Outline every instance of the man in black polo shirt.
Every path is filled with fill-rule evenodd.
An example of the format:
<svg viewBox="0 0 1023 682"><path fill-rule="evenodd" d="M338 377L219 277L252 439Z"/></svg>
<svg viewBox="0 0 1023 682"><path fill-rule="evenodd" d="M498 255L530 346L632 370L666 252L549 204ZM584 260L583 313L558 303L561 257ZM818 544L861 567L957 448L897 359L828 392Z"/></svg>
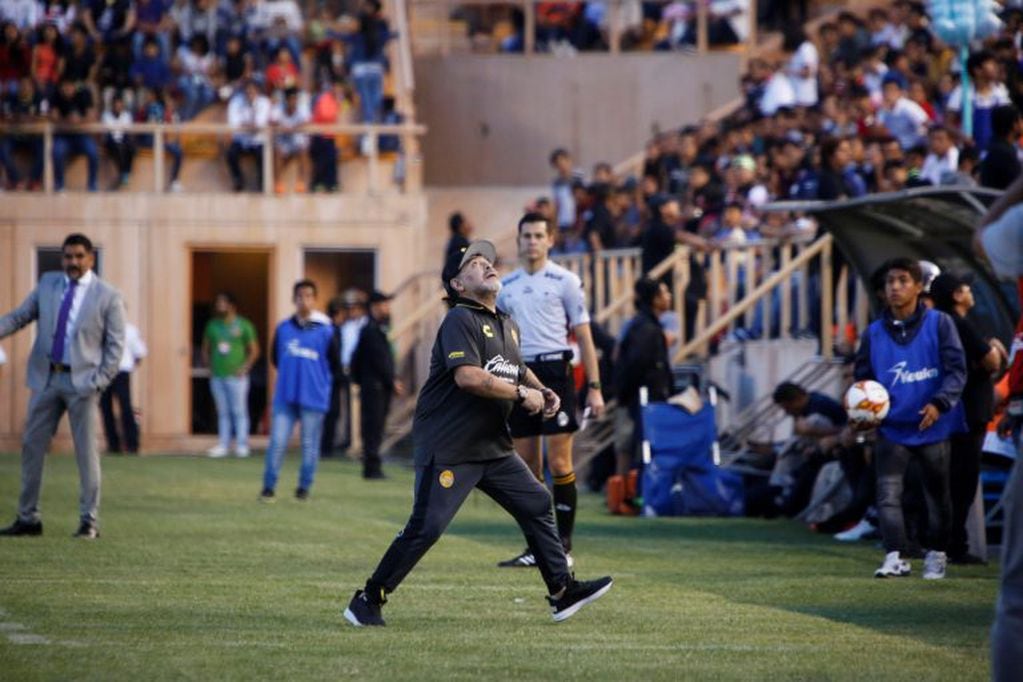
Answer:
<svg viewBox="0 0 1023 682"><path fill-rule="evenodd" d="M542 385L521 360L518 329L510 317L496 310L496 297L501 285L494 266L497 251L489 241L475 241L462 253L454 253L448 258L442 276L451 309L445 317L432 350L429 376L419 396L413 428L416 471L413 510L407 523L390 546L363 590L357 590L343 615L354 626L384 625L380 606L439 538L474 486L490 496L516 519L524 534L550 594L548 598L555 622L564 620L611 589L610 576L593 581L576 581L568 569L566 557L554 523L550 494L514 452L507 420L513 404L520 404L527 412L551 417L561 406L556 394Z"/></svg>

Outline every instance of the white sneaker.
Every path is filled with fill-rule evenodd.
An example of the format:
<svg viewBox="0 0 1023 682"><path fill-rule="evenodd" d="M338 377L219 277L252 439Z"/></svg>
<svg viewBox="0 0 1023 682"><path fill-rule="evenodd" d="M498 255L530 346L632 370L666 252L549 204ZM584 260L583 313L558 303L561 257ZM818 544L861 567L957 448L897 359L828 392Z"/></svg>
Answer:
<svg viewBox="0 0 1023 682"><path fill-rule="evenodd" d="M211 458L223 458L229 455L228 449L220 445L218 445L207 450L207 456Z"/></svg>
<svg viewBox="0 0 1023 682"><path fill-rule="evenodd" d="M887 553L883 564L874 573L875 578L904 577L909 575L911 571L910 563L901 559L899 552L895 551Z"/></svg>
<svg viewBox="0 0 1023 682"><path fill-rule="evenodd" d="M234 451L235 456L239 458L246 458L250 456L250 450L248 446L237 446Z"/></svg>
<svg viewBox="0 0 1023 682"><path fill-rule="evenodd" d="M567 566L570 570L574 568L574 560L571 554L566 552L566 558Z"/></svg>
<svg viewBox="0 0 1023 682"><path fill-rule="evenodd" d="M183 191L183 185L179 181L175 181L169 184L169 192L174 193L179 193Z"/></svg>
<svg viewBox="0 0 1023 682"><path fill-rule="evenodd" d="M932 580L944 579L946 570L947 560L946 553L935 551L928 551L925 556L924 565L923 579Z"/></svg>
<svg viewBox="0 0 1023 682"><path fill-rule="evenodd" d="M837 533L832 537L836 540L842 542L854 542L863 539L867 536L876 533L877 529L874 525L865 519L861 519L856 525L845 531Z"/></svg>

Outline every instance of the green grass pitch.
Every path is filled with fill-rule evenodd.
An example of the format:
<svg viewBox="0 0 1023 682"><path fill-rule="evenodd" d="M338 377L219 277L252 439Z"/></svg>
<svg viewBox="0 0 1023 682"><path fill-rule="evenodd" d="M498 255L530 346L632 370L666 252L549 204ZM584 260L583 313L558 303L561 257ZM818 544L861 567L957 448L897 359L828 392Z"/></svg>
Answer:
<svg viewBox="0 0 1023 682"><path fill-rule="evenodd" d="M519 552L524 544L512 520L484 495L474 492L448 531L384 607L387 628L353 629L340 615L408 515L412 472L391 465L389 481L365 483L355 463L324 460L311 499L304 504L291 497L298 463L292 455L285 465L276 505L259 504L262 459L105 458L100 540L92 543L70 539L77 524L77 475L73 457L48 458L42 504L46 534L40 538L0 538L0 680L478 680L507 679L540 680L985 680L989 675L987 642L997 585L997 567L951 567L947 581L924 582L917 561L911 579L881 581L871 578L882 552L869 544L843 546L793 523L719 519L627 519L607 516L596 495L581 495L575 554L581 579L612 573L617 583L608 595L562 625L549 617L541 580L534 569L497 569L495 563ZM0 455L0 523L13 520L20 475L17 455Z"/></svg>

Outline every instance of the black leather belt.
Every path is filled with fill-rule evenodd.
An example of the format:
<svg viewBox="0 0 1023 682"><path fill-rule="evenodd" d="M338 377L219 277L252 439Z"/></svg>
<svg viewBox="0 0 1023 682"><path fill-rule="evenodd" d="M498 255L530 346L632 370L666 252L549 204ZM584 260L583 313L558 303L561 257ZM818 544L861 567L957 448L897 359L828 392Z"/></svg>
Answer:
<svg viewBox="0 0 1023 682"><path fill-rule="evenodd" d="M51 372L56 373L71 373L71 366L59 363L55 363L51 362L50 365Z"/></svg>
<svg viewBox="0 0 1023 682"><path fill-rule="evenodd" d="M569 350L555 352L542 354L534 356L526 361L532 363L540 362L563 361L568 361L572 359L573 353Z"/></svg>

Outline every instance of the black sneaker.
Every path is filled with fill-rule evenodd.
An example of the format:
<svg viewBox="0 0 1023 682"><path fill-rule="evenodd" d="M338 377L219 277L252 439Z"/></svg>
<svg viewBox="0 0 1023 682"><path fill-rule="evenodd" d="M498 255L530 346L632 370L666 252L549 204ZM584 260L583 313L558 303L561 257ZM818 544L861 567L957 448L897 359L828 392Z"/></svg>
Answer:
<svg viewBox="0 0 1023 682"><path fill-rule="evenodd" d="M42 536L43 528L41 521L33 523L28 523L16 518L13 524L7 527L0 529L0 536Z"/></svg>
<svg viewBox="0 0 1023 682"><path fill-rule="evenodd" d="M269 488L265 488L260 492L259 500L264 503L273 503L276 501L275 494L274 490Z"/></svg>
<svg viewBox="0 0 1023 682"><path fill-rule="evenodd" d="M296 489L295 496L297 500L306 501L309 497L309 493L308 489L302 488L301 487Z"/></svg>
<svg viewBox="0 0 1023 682"><path fill-rule="evenodd" d="M551 607L552 617L558 623L571 617L581 608L599 598L609 591L613 584L613 580L609 575L592 581L574 581L570 582L561 598L555 599L551 597L547 597Z"/></svg>
<svg viewBox="0 0 1023 682"><path fill-rule="evenodd" d="M982 558L968 553L963 553L961 554L950 554L948 558L948 563L956 565L986 565L989 563Z"/></svg>
<svg viewBox="0 0 1023 682"><path fill-rule="evenodd" d="M369 599L363 590L357 590L344 613L344 617L353 625L357 627L372 626L384 626L385 622L382 617L381 610L382 604L376 604Z"/></svg>
<svg viewBox="0 0 1023 682"><path fill-rule="evenodd" d="M531 550L527 548L519 555L510 559L498 562L498 567L521 567L532 568L537 566L536 560Z"/></svg>
<svg viewBox="0 0 1023 682"><path fill-rule="evenodd" d="M375 470L365 471L364 470L363 477L366 480L386 480L387 477L380 468Z"/></svg>
<svg viewBox="0 0 1023 682"><path fill-rule="evenodd" d="M82 521L77 531L73 535L73 537L82 539L93 540L99 538L100 535L98 530L95 525L87 521Z"/></svg>

